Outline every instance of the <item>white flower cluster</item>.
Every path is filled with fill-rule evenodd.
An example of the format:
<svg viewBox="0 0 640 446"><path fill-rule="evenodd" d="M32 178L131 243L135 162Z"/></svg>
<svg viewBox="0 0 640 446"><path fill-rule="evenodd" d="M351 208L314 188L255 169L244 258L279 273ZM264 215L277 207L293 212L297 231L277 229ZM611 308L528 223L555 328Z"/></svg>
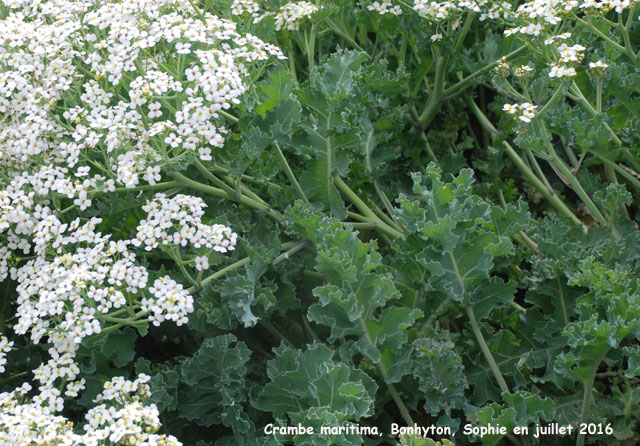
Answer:
<svg viewBox="0 0 640 446"><path fill-rule="evenodd" d="M484 9L479 18L480 21L484 21L488 19L494 20L499 18L508 19L512 17L512 5L505 1L497 2L490 3L489 9Z"/></svg>
<svg viewBox="0 0 640 446"><path fill-rule="evenodd" d="M578 44L569 46L563 43L558 47L559 55L560 53L559 63L569 63L573 62L580 63L584 58L584 51L587 49L583 46Z"/></svg>
<svg viewBox="0 0 640 446"><path fill-rule="evenodd" d="M239 35L235 24L207 13L202 21L195 13L191 5L170 0L130 0L98 4L88 1L73 2L54 0L45 4L15 1L5 3L10 8L23 8L0 22L0 35L7 36L1 43L0 60L5 68L0 79L0 112L4 114L0 127L0 158L5 166L23 169L27 161L36 156L46 164L63 162L71 169L83 158L83 152L103 143L112 158L107 167L117 171L117 180L128 187L136 187L142 174L157 164L157 157L150 155L157 150L153 137L164 140L167 134L151 132L155 119L180 114L175 132L181 143L170 148L197 151L202 159L210 160L211 148L222 146L225 131L217 112L238 103L246 88L244 81L248 73L245 63L285 57L278 48L251 35ZM82 87L79 101L61 114L67 123L61 121L55 108L58 99L80 80ZM185 64L177 60L190 53L197 55L196 61ZM123 85L127 88L117 97L107 91ZM169 107L163 97L178 95L176 103ZM167 70L167 65L184 69L180 74ZM87 76L78 70L78 66L84 66ZM155 51L154 57L147 57L151 49Z"/></svg>
<svg viewBox="0 0 640 446"><path fill-rule="evenodd" d="M11 271L13 279L18 282L17 316L18 320L14 327L17 334L26 334L30 329L32 341L38 343L45 334L54 345L53 351L61 353L68 352L73 353L83 338L102 331L101 315L130 304L134 296L147 288L148 274L147 269L136 264L135 255L128 250L129 241L114 242L94 230L101 220L95 217L81 226L78 218L68 225L59 221L57 217L50 215L37 224L34 232L35 250L39 255L21 267ZM163 313L156 303L147 305L155 312Z"/></svg>
<svg viewBox="0 0 640 446"><path fill-rule="evenodd" d="M481 6L487 4L487 0L471 0L449 1L438 2L431 0L415 0L413 9L422 15L434 21L442 21L450 18L457 17L466 10L477 12L482 12Z"/></svg>
<svg viewBox="0 0 640 446"><path fill-rule="evenodd" d="M180 444L174 439L149 434L157 427L157 410L134 399L93 412L88 433L75 434L70 422L53 414L64 409L64 399L76 397L85 385L74 357L82 339L123 325L170 320L182 325L193 310L193 299L188 290L167 276L156 278L138 262L132 248L152 245L147 237L116 241L99 232L100 218L64 218L65 212L91 208L103 192L117 192L116 182L130 189L143 181L153 185L161 181L163 168L191 151L209 161L212 149L222 145L227 131L222 111L238 104L253 63L284 57L279 49L249 34L238 34L235 24L206 12L201 18L189 3L172 0L123 0L118 2L85 0L6 0L4 19L0 20L0 115L0 163L3 167L0 190L0 282L9 276L17 282L15 333L30 336L33 342L48 342L50 359L33 370L39 393L26 401L31 386L26 383L13 392L0 394L0 444L99 445L108 441L132 444ZM236 235L226 226L203 224L204 201L183 195L158 201L159 213L169 212L172 228L163 226L165 219L151 213L148 219L158 226L151 230L171 236L169 243L184 247L187 242L202 251L197 267L207 269L209 251L226 252L235 248ZM11 341L0 336L0 371L4 370Z"/></svg>
<svg viewBox="0 0 640 446"><path fill-rule="evenodd" d="M526 77L532 73L533 73L534 69L532 66L528 65L523 65L516 68L514 74L516 77L521 78Z"/></svg>
<svg viewBox="0 0 640 446"><path fill-rule="evenodd" d="M535 112L537 107L527 102L519 104L505 104L502 109L511 115L513 115L522 121L528 123L535 117Z"/></svg>
<svg viewBox="0 0 640 446"><path fill-rule="evenodd" d="M549 45L553 44L559 40L565 40L569 39L572 35L572 34L573 33L565 32L548 38L544 41L545 45Z"/></svg>
<svg viewBox="0 0 640 446"><path fill-rule="evenodd" d="M600 60L597 60L599 61L589 63L589 67L591 70L604 71L609 65Z"/></svg>
<svg viewBox="0 0 640 446"><path fill-rule="evenodd" d="M597 11L604 14L613 9L618 13L622 13L624 10L633 6L638 3L633 0L604 0L600 1L594 0L583 0L579 7L584 10L589 10L589 12L595 12Z"/></svg>
<svg viewBox="0 0 640 446"><path fill-rule="evenodd" d="M275 22L276 30L280 30L284 29L291 30L299 30L302 22L306 19L309 18L320 9L320 8L308 1L302 1L298 2L293 2L285 4L275 15Z"/></svg>
<svg viewBox="0 0 640 446"><path fill-rule="evenodd" d="M390 0L382 0L380 1L375 1L371 4L367 6L367 9L371 11L375 11L382 15L389 14L399 16L402 12L402 8L398 5L393 5Z"/></svg>
<svg viewBox="0 0 640 446"><path fill-rule="evenodd" d="M115 184L113 180L107 180L104 176L98 175L79 181L73 181L68 176L68 169L57 166L42 166L37 170L30 172L23 172L14 176L0 191L0 233L6 233L7 239L6 246L0 246L0 281L5 278L8 270L7 261L11 256L11 252L7 250L20 250L29 255L33 246L34 253L41 253L45 249L48 238L43 238L44 232L38 237L35 233L40 223L50 218L53 212L50 207L49 194L58 194L70 199L78 197L75 204L81 207L92 204L85 194L89 191L111 191L115 189Z"/></svg>
<svg viewBox="0 0 640 446"><path fill-rule="evenodd" d="M10 13L6 19L0 21L0 45L4 48L0 52L0 62L3 68L0 78L0 112L4 116L0 123L0 159L5 169L22 169L31 158L41 156L44 163L53 162L59 154L58 143L50 139L47 134L63 132L63 128L50 116L56 103L69 88L74 79L75 69L71 61L77 54L68 38L78 30L78 23L71 21L47 21L44 15L29 16L23 13ZM15 1L14 7L24 6ZM23 5L28 9L30 1Z"/></svg>
<svg viewBox="0 0 640 446"><path fill-rule="evenodd" d="M180 246L192 245L195 249L204 248L223 253L233 250L235 247L237 236L230 228L220 224L208 225L202 222L206 205L202 199L198 197L179 194L170 198L163 194L157 194L154 199L141 208L147 213L147 219L141 220L137 230L137 237L131 241L136 246L144 245L148 251L156 247L161 243L165 245L170 244Z"/></svg>
<svg viewBox="0 0 640 446"><path fill-rule="evenodd" d="M532 1L524 3L518 7L515 14L516 16L530 20L540 20L549 25L555 25L559 23L565 15L566 15L579 5L577 0L532 0Z"/></svg>
<svg viewBox="0 0 640 446"><path fill-rule="evenodd" d="M552 64L549 73L549 77L554 78L567 78L567 79L575 77L578 74L574 67L570 67L562 65Z"/></svg>
<svg viewBox="0 0 640 446"><path fill-rule="evenodd" d="M12 347L13 347L14 343L4 336L0 336L0 373L4 373L5 369L4 365L6 364L6 354L10 352Z"/></svg>
<svg viewBox="0 0 640 446"><path fill-rule="evenodd" d="M245 14L250 14L253 18L258 17L258 12L260 8L257 2L253 0L234 0L231 9L231 14L239 16Z"/></svg>
<svg viewBox="0 0 640 446"><path fill-rule="evenodd" d="M516 34L522 34L526 35L539 36L544 29L542 24L538 23L531 23L525 26L517 27L506 29L504 33L507 37L508 36Z"/></svg>
<svg viewBox="0 0 640 446"><path fill-rule="evenodd" d="M545 43L548 45L553 45L557 46L558 55L558 59L556 63L551 64L550 68L549 77L553 78L568 79L575 77L577 73L575 66L579 65L584 59L586 47L578 44L572 45L568 45L564 42L557 44L561 40L566 40L571 37L571 33L563 33L563 34L546 39Z"/></svg>
<svg viewBox="0 0 640 446"><path fill-rule="evenodd" d="M613 9L619 13L635 5L637 2L633 0L531 0L520 5L513 14L513 18L524 20L528 24L520 27L511 28L506 31L507 35L518 33L522 34L539 35L539 31L548 27L557 25L564 20L567 16L580 10L590 13L600 13L604 14Z"/></svg>
<svg viewBox="0 0 640 446"><path fill-rule="evenodd" d="M141 310L152 313L150 319L155 326L159 326L164 320L173 320L179 326L188 322L187 315L194 310L193 303L193 299L189 292L180 284L168 276L163 276L156 280L149 291L156 299L150 299L144 298L141 302Z"/></svg>
<svg viewBox="0 0 640 446"><path fill-rule="evenodd" d="M104 384L104 392L100 395L100 402L106 402L91 409L86 415L85 433L76 433L73 428L73 423L62 416L55 415L46 407L35 401L24 400L31 387L26 383L13 391L0 394L0 445L15 446L47 445L66 446L102 446L107 440L111 444L153 446L182 446L176 437L156 434L160 426L158 408L153 404L144 406L141 400L149 398L148 375L140 374L136 380L130 381L118 376Z"/></svg>

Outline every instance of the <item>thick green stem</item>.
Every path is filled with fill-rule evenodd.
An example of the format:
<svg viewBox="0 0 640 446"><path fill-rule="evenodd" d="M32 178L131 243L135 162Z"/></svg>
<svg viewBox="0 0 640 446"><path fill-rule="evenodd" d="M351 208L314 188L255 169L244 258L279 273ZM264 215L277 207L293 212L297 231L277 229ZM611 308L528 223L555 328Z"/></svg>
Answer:
<svg viewBox="0 0 640 446"><path fill-rule="evenodd" d="M348 41L351 45L357 49L362 52L371 60L373 57L353 39L350 35L339 28L331 19L327 19L331 29L332 30L341 37Z"/></svg>
<svg viewBox="0 0 640 446"><path fill-rule="evenodd" d="M473 11L469 11L468 15L462 28L456 39L456 42L454 46L453 50L451 54L455 54L460 49L469 30L477 14Z"/></svg>
<svg viewBox="0 0 640 446"><path fill-rule="evenodd" d="M195 166L206 179L210 181L217 186L222 189L230 195L234 193L234 189L229 186L210 172L202 163L202 162L196 159L194 162Z"/></svg>
<svg viewBox="0 0 640 446"><path fill-rule="evenodd" d="M235 179L235 184L234 199L239 202L242 196L242 188L241 175L237 175Z"/></svg>
<svg viewBox="0 0 640 446"><path fill-rule="evenodd" d="M548 202L559 212L563 215L568 217L578 224L582 226L584 231L588 230L580 220L566 205L556 194L551 194L547 188L543 183L527 165L508 142L502 141L507 155L518 168L528 181L529 180L536 190L543 195ZM467 102L469 106L483 127L488 131L494 135L498 133L494 126L470 97Z"/></svg>
<svg viewBox="0 0 640 446"><path fill-rule="evenodd" d="M421 132L421 136L422 138L425 142L425 148L428 154L432 160L436 163L438 163L438 160L433 151L428 140L427 134L426 136L424 132Z"/></svg>
<svg viewBox="0 0 640 446"><path fill-rule="evenodd" d="M504 60L510 59L522 53L528 46L524 45L512 51L506 55L502 58L495 61L485 66L469 75L450 87L446 88L443 92L443 96L449 96L457 93L461 91L470 85L471 81L495 68L496 66Z"/></svg>
<svg viewBox="0 0 640 446"><path fill-rule="evenodd" d="M601 225L606 226L607 224L607 220L593 202L584 189L573 172L563 160L556 154L555 150L547 138L548 134L543 121L535 120L533 123L536 132L545 143L548 155L552 158L550 162L566 180L572 189L578 196L584 204L590 211L594 217Z"/></svg>
<svg viewBox="0 0 640 446"><path fill-rule="evenodd" d="M622 14L618 14L619 24L618 28L622 35L624 43L624 52L636 65L640 65L640 61L637 56L634 52L631 44L629 30L623 21ZM631 13L634 11L630 11Z"/></svg>
<svg viewBox="0 0 640 446"><path fill-rule="evenodd" d="M219 110L215 113L217 113L234 123L238 123L239 121L240 120L236 117L223 110Z"/></svg>
<svg viewBox="0 0 640 446"><path fill-rule="evenodd" d="M556 90L552 96L542 109L536 114L536 118L539 119L544 116L557 101L562 97L563 93L564 86L560 85Z"/></svg>
<svg viewBox="0 0 640 446"><path fill-rule="evenodd" d="M535 157L529 149L525 149L530 161L538 175L547 188L550 194L555 195L555 191L546 177Z"/></svg>
<svg viewBox="0 0 640 446"><path fill-rule="evenodd" d="M239 268L251 260L250 257L246 257L231 264L208 276L202 280L200 284L200 288L205 286L210 282L219 278L222 277L229 272ZM286 242L281 245L281 249L291 249L302 244L295 241ZM199 288L195 286L193 286L187 290L190 293L197 291ZM289 255L292 255L302 249L304 245L292 253L290 251Z"/></svg>
<svg viewBox="0 0 640 446"><path fill-rule="evenodd" d="M582 408L580 419L580 423L587 423L590 415L591 401L592 391L596 373L600 363L604 358L608 350L607 348L595 362L584 384L584 392ZM576 446L584 446L585 438L584 433L579 433L576 442Z"/></svg>
<svg viewBox="0 0 640 446"><path fill-rule="evenodd" d="M305 239L300 242L294 246L290 249L281 254L271 262L271 265L276 265L294 255L303 249L304 249L308 242L309 241ZM286 244L281 245L284 247Z"/></svg>
<svg viewBox="0 0 640 446"><path fill-rule="evenodd" d="M388 372L380 360L377 364L379 370L387 387L407 426L413 426L414 422L406 406L392 383L388 383ZM359 319L360 325L364 332L365 339L369 345L374 346L374 343L368 330L364 319L361 316Z"/></svg>
<svg viewBox="0 0 640 446"><path fill-rule="evenodd" d="M395 211L390 201L382 188L376 178L373 183L377 193L381 200L385 209L386 209L390 216L387 216L381 211L378 212L383 220L388 224L394 226L400 227L396 221L394 217Z"/></svg>
<svg viewBox="0 0 640 446"><path fill-rule="evenodd" d="M154 185L143 185L130 188L122 187L124 188L116 188L113 192L117 193L120 192L130 192L151 190L162 189L168 189L176 187L181 185L176 181L172 181L168 182L158 183Z"/></svg>
<svg viewBox="0 0 640 446"><path fill-rule="evenodd" d="M333 178L334 183L339 190L345 194L364 216L368 217L371 221L376 223L376 228L383 233L395 238L399 238L403 237L403 233L398 229L393 228L379 218L364 202L340 177L336 175Z"/></svg>
<svg viewBox="0 0 640 446"><path fill-rule="evenodd" d="M202 288L212 281L224 276L225 274L238 268L250 261L250 257L246 257L206 277L205 279L201 280L199 288ZM193 286L186 291L191 293L197 291L198 287Z"/></svg>
<svg viewBox="0 0 640 446"><path fill-rule="evenodd" d="M287 177L294 188L299 197L307 204L309 204L309 202L291 169L277 141L273 141L273 145L276 151L276 154L284 170Z"/></svg>
<svg viewBox="0 0 640 446"><path fill-rule="evenodd" d="M572 14L574 19L581 23L585 26L592 32L610 44L621 53L625 53L625 47L614 41L610 37L603 33L596 27L591 23L580 18L576 14Z"/></svg>
<svg viewBox="0 0 640 446"><path fill-rule="evenodd" d="M419 124L425 129L431 122L437 113L440 107L440 98L442 97L444 89L444 81L449 58L440 54L435 46L434 50L436 58L436 62L434 86L426 106L422 113L418 119Z"/></svg>
<svg viewBox="0 0 640 446"><path fill-rule="evenodd" d="M640 170L640 163L636 157L626 148L622 146L622 142L608 124L605 121L603 124L610 134L615 145L621 149L623 154L627 160L636 170ZM587 113L592 116L596 116L598 113L596 109L590 104L576 83L573 80L569 88L569 89L572 94L576 96L576 100Z"/></svg>
<svg viewBox="0 0 640 446"><path fill-rule="evenodd" d="M269 332L274 337L279 339L283 342L290 347L295 348L295 346L272 324L268 320L260 319L259 324Z"/></svg>
<svg viewBox="0 0 640 446"><path fill-rule="evenodd" d="M489 365L492 372L502 392L511 393L503 376L500 371L498 366L482 334L478 323L472 308L470 307L465 307L474 334L482 352Z"/></svg>
<svg viewBox="0 0 640 446"><path fill-rule="evenodd" d="M176 181L183 185L219 198L229 199L236 202L234 195L229 196L227 192L221 189L206 185L190 179L175 171L172 175ZM245 205L250 208L261 211L265 211L268 216L281 223L282 219L281 214L268 206L246 196L241 196L238 202Z"/></svg>
<svg viewBox="0 0 640 446"><path fill-rule="evenodd" d="M184 276L190 281L193 286L198 286L198 282L192 277L186 269L180 255L179 248L178 246L174 246L173 252L171 254L175 264L176 264Z"/></svg>
<svg viewBox="0 0 640 446"><path fill-rule="evenodd" d="M601 155L594 151L590 151L590 153L597 158L602 161L605 166L615 170L616 171L630 182L631 182L636 189L640 192L640 181L629 172L607 158Z"/></svg>
<svg viewBox="0 0 640 446"><path fill-rule="evenodd" d="M292 75L297 85L298 82L296 72L295 60L293 48L292 43L292 39L287 39L289 54L288 60L289 62L289 68Z"/></svg>
<svg viewBox="0 0 640 446"><path fill-rule="evenodd" d="M600 225L607 226L607 219L596 206L583 188L574 174L564 161L557 157L553 163L553 164L568 181L571 187L585 205L591 212Z"/></svg>

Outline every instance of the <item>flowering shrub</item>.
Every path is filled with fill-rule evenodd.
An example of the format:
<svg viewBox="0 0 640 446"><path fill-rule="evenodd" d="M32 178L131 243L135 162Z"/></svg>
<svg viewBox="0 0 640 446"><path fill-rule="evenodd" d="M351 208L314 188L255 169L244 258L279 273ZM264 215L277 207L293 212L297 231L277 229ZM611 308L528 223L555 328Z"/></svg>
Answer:
<svg viewBox="0 0 640 446"><path fill-rule="evenodd" d="M42 1L0 1L0 245L0 445L351 445L522 444L629 445L640 436L640 233L638 229L640 181L639 14L633 1L352 1L154 0Z"/></svg>

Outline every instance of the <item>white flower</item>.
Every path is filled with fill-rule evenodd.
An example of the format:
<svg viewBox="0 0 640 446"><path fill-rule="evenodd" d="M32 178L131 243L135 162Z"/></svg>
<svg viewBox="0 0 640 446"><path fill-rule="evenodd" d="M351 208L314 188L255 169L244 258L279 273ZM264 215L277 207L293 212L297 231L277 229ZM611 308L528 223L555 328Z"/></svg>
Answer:
<svg viewBox="0 0 640 446"><path fill-rule="evenodd" d="M176 43L176 53L179 54L188 54L192 51L190 50L191 44L187 43L183 43L179 42L180 43Z"/></svg>
<svg viewBox="0 0 640 446"><path fill-rule="evenodd" d="M90 171L90 167L88 166L82 166L78 168L75 175L75 176L79 177L83 177L88 175Z"/></svg>
<svg viewBox="0 0 640 446"><path fill-rule="evenodd" d="M609 65L600 60L597 60L599 61L589 63L589 68L598 70L598 69L602 70L606 69Z"/></svg>
<svg viewBox="0 0 640 446"><path fill-rule="evenodd" d="M178 136L174 133L172 132L165 138L164 142L169 145L173 148L177 148L180 144L182 142L182 138Z"/></svg>
<svg viewBox="0 0 640 446"><path fill-rule="evenodd" d="M511 115L516 115L517 118L524 122L529 123L535 116L535 112L537 107L527 102L519 104L504 104L503 109L506 112Z"/></svg>
<svg viewBox="0 0 640 446"><path fill-rule="evenodd" d="M160 111L161 107L161 104L157 102L153 102L148 105L149 112L148 115L151 119L162 116L162 112Z"/></svg>
<svg viewBox="0 0 640 446"><path fill-rule="evenodd" d="M208 269L209 265L207 256L200 256L195 258L195 268L199 271L203 271Z"/></svg>
<svg viewBox="0 0 640 446"><path fill-rule="evenodd" d="M549 73L549 77L554 78L554 77L559 78L570 78L576 76L577 72L576 72L575 68L571 67L555 65L552 65L551 69Z"/></svg>
<svg viewBox="0 0 640 446"><path fill-rule="evenodd" d="M307 1L296 2L288 3L279 9L281 10L275 14L275 22L276 30L286 29L289 30L298 30L303 20L310 17L319 10L319 7Z"/></svg>
<svg viewBox="0 0 640 446"><path fill-rule="evenodd" d="M87 196L87 191L83 190L78 194L78 198L74 200L74 205L79 206L80 210L84 210L91 206L92 202L91 201Z"/></svg>
<svg viewBox="0 0 640 446"><path fill-rule="evenodd" d="M160 166L149 166L146 170L145 174L142 178L149 183L149 184L154 185L159 181L161 180L160 170L161 172Z"/></svg>
<svg viewBox="0 0 640 446"><path fill-rule="evenodd" d="M367 6L367 9L371 11L375 11L382 15L388 14L399 15L402 13L402 9L397 5L393 6L390 0L382 0L380 1L375 1L371 4Z"/></svg>

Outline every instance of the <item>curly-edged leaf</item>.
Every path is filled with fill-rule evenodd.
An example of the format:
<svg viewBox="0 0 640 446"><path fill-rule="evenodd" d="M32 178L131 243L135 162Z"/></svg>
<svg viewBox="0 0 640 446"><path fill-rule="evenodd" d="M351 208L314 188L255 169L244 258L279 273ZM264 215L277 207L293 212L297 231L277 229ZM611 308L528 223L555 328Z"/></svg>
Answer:
<svg viewBox="0 0 640 446"><path fill-rule="evenodd" d="M505 304L513 300L516 289L515 282L510 282L504 283L499 277L491 277L488 281L484 282L479 285L472 291L465 293L463 304L468 307L472 308L477 318L480 319L486 318L495 307Z"/></svg>
<svg viewBox="0 0 640 446"><path fill-rule="evenodd" d="M429 284L455 302L469 302L469 294L488 281L495 257L512 253L512 245L508 236L519 229L527 218L526 209L510 207L505 211L498 210L482 199L472 194L473 179L471 170L465 169L450 183L445 183L441 177L441 170L431 163L424 174L413 173L413 191L416 201L402 194L398 200L400 207L395 215L411 234L404 243L400 243L399 248L415 253L414 258L430 273ZM505 220L512 218L519 222L510 224Z"/></svg>
<svg viewBox="0 0 640 446"><path fill-rule="evenodd" d="M475 413L473 417L478 425L498 425L506 428L506 433L511 433L516 426L522 427L529 426L532 433L533 425L538 425L543 421L551 421L555 413L555 404L551 399L545 398L523 391L518 391L514 393L502 393L502 398L504 404L493 403L486 406ZM476 438L484 445L495 445L506 435L496 434L488 434L480 438Z"/></svg>
<svg viewBox="0 0 640 446"><path fill-rule="evenodd" d="M354 51L338 51L330 56L326 63L322 67L322 75L319 80L320 82L320 89L325 96L333 97L339 94L348 94L351 90L353 83L353 72L361 66L367 59L366 54Z"/></svg>
<svg viewBox="0 0 640 446"><path fill-rule="evenodd" d="M150 399L157 406L159 411L175 411L178 405L178 397L179 375L175 370L166 369L154 374L149 383L152 395Z"/></svg>
<svg viewBox="0 0 640 446"><path fill-rule="evenodd" d="M357 144L358 140L357 135L353 132L333 136L331 127L336 125L340 119L339 115L328 112L328 116L320 118L319 124L305 124L308 136L304 143L308 147L314 158L300 177L300 185L307 198L313 202L320 202L325 209L329 209L330 215L340 220L346 219L347 212L342 199L333 181L334 175L346 175L349 161L346 151L347 147Z"/></svg>
<svg viewBox="0 0 640 446"><path fill-rule="evenodd" d="M455 352L453 342L431 338L419 338L414 343L414 360L415 366L413 373L420 385L420 389L424 394L425 400L424 409L434 417L444 410L446 414L450 415L452 409L458 409L463 408L467 401L464 391L468 386L461 357Z"/></svg>
<svg viewBox="0 0 640 446"><path fill-rule="evenodd" d="M356 349L351 354L360 353L376 363L385 358L384 368L393 368L385 378L391 382L399 380L407 363L411 348L404 331L423 315L420 311L404 307L388 307L391 301L400 297L388 268L382 264L375 242L363 243L355 231L346 229L338 222L311 211L307 208L297 207L290 209L288 215L297 232L316 244L316 270L326 278L327 283L314 289L313 294L319 301L309 307L308 315L310 320L331 328L330 343L342 337L354 335L358 340L350 344Z"/></svg>
<svg viewBox="0 0 640 446"><path fill-rule="evenodd" d="M193 357L184 361L180 368L181 377L187 387L185 391L181 393L181 399L178 409L180 416L193 421L202 426L209 426L221 423L228 427L232 427L237 434L246 433L252 429L252 425L247 416L242 410L242 404L247 401L247 394L245 381L247 372L246 364L250 356L250 351L243 342L238 342L233 335L225 335L206 339Z"/></svg>
<svg viewBox="0 0 640 446"><path fill-rule="evenodd" d="M256 112L264 118L266 112L274 109L280 100L289 98L292 93L293 81L290 73L282 67L281 67L268 73L268 78L260 84L259 89L263 95L263 102L256 107Z"/></svg>
<svg viewBox="0 0 640 446"><path fill-rule="evenodd" d="M362 444L362 436L357 434L336 430L335 434L327 433L322 433L322 427L331 428L337 428L349 426L349 423L345 423L343 420L327 407L314 407L309 409L296 412L290 414L291 424L304 426L313 428L313 435L296 435L292 436L293 443L298 446L351 446L355 444Z"/></svg>
<svg viewBox="0 0 640 446"><path fill-rule="evenodd" d="M270 381L252 404L258 409L271 412L278 419L304 410L324 408L340 421L356 421L363 417L371 415L375 393L377 389L376 383L362 371L332 360L333 352L321 344L312 344L304 351L291 349L283 345L274 351L276 357L268 362L267 373Z"/></svg>
<svg viewBox="0 0 640 446"><path fill-rule="evenodd" d="M520 388L526 384L526 380L522 373L521 366L528 358L531 352L528 345L524 344L509 330L501 330L496 333L490 332L482 332L489 345L490 351L503 375L512 377ZM468 359L466 366L468 382L474 386L472 401L477 404L482 404L490 399L499 400L499 392L493 381L493 374L481 351L473 350L473 357ZM467 336L472 336L469 331Z"/></svg>
<svg viewBox="0 0 640 446"><path fill-rule="evenodd" d="M246 327L254 326L259 319L254 313L252 307L258 306L266 310L275 305L275 293L278 288L274 282L261 279L271 261L278 255L280 248L280 241L276 237L267 244L247 245L248 254L252 262L245 264L243 268L228 274L226 279L219 289L220 295L220 302L225 308L229 308L235 317Z"/></svg>
<svg viewBox="0 0 640 446"><path fill-rule="evenodd" d="M128 327L123 330L112 332L105 336L95 336L84 340L76 356L81 362L83 358L91 358L91 362L83 365L83 371L91 373L96 370L104 369L108 369L110 364L118 368L123 367L131 362L135 356L134 342L138 337L136 331Z"/></svg>

